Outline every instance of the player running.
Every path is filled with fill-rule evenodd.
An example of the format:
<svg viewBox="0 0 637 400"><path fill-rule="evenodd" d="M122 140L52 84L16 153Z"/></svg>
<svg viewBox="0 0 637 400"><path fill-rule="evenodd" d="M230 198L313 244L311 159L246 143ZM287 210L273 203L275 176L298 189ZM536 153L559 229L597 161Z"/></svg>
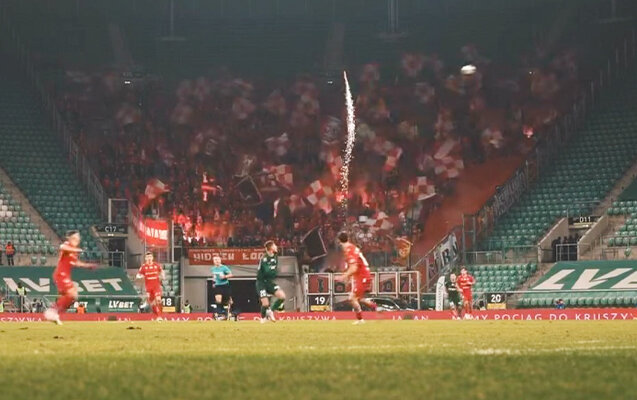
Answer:
<svg viewBox="0 0 637 400"><path fill-rule="evenodd" d="M460 312L463 305L461 301L458 287L457 282L457 278L455 274L451 273L448 280L445 283L445 288L447 292L450 309L454 320L460 319Z"/></svg>
<svg viewBox="0 0 637 400"><path fill-rule="evenodd" d="M65 312L78 298L77 290L71 278L71 272L73 267L93 269L98 266L95 264L83 262L77 259L82 250L79 246L81 241L81 237L79 231L75 230L67 231L65 243L60 244L58 264L53 274L53 278L58 291L59 296L56 302L44 312L45 319L61 326L60 314Z"/></svg>
<svg viewBox="0 0 637 400"><path fill-rule="evenodd" d="M147 302L151 307L152 311L155 316L157 321L161 321L162 301L162 296L161 281L166 279L165 274L160 264L154 262L154 257L151 252L147 252L144 258L144 262L139 269L135 279L144 279L145 285L145 289L147 296Z"/></svg>
<svg viewBox="0 0 637 400"><path fill-rule="evenodd" d="M217 316L222 318L225 316L227 319L230 315L230 311L232 303L232 293L229 278L233 277L231 269L225 265L222 265L220 256L213 256L213 266L210 270L214 278L215 287L214 291L216 307L216 311Z"/></svg>
<svg viewBox="0 0 637 400"><path fill-rule="evenodd" d="M276 321L274 313L282 305L286 298L285 294L275 282L278 272L278 258L277 256L278 248L274 241L269 240L265 244L265 254L260 261L259 267L257 272L256 289L261 302L261 321L263 324L267 320L274 322ZM270 306L269 295L274 295L276 299Z"/></svg>
<svg viewBox="0 0 637 400"><path fill-rule="evenodd" d="M364 323L360 303L363 303L375 311L378 306L372 301L364 298L365 294L371 291L372 287L372 279L368 262L358 247L349 241L349 237L346 232L342 232L337 236L344 254L347 271L337 279L344 282L351 280L351 290L349 298L356 314L357 320L354 324L360 324Z"/></svg>
<svg viewBox="0 0 637 400"><path fill-rule="evenodd" d="M469 274L466 268L462 267L460 276L457 279L457 285L459 290L461 290L463 296L464 312L463 319L472 319L472 303L473 299L472 294L472 287L475 283L475 280L473 276Z"/></svg>

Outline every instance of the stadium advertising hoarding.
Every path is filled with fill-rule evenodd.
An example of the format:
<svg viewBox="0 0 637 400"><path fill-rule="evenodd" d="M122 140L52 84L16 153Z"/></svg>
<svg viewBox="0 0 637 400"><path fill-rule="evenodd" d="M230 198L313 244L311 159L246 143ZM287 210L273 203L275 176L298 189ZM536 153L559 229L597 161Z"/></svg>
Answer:
<svg viewBox="0 0 637 400"><path fill-rule="evenodd" d="M190 265L212 265L212 258L215 256L220 256L223 264L230 265L258 265L260 260L264 253L263 248L192 248L188 250L188 256Z"/></svg>
<svg viewBox="0 0 637 400"><path fill-rule="evenodd" d="M79 294L107 296L137 296L136 292L125 272L120 268L107 267L94 270L80 269L75 269L72 276ZM29 296L40 296L57 295L57 290L52 279L54 267L0 267L0 280L11 292L15 292L17 286L20 282L26 289Z"/></svg>
<svg viewBox="0 0 637 400"><path fill-rule="evenodd" d="M637 291L637 261L633 260L625 260L623 261L590 261L568 262L559 262L552 267L530 290L535 291L566 291L589 290L633 290Z"/></svg>
<svg viewBox="0 0 637 400"><path fill-rule="evenodd" d="M72 276L79 293L79 300L85 304L89 312L99 311L104 312L125 312L137 311L140 300L132 284L122 268L107 267L94 270L75 269ZM52 299L57 295L57 289L52 278L54 267L0 267L0 282L7 287L10 292L14 293L20 282L25 288L30 299L41 297Z"/></svg>
<svg viewBox="0 0 637 400"><path fill-rule="evenodd" d="M494 310L474 311L474 320L504 321L509 320L525 321L538 320L549 320L553 321L566 320L578 321L631 320L637 319L637 308L587 308L575 309L561 310L549 309ZM364 312L364 319L369 320L413 320L417 321L438 320L451 320L452 314L448 311L405 311L403 312L385 312L381 313L369 312ZM129 313L77 314L71 313L62 315L62 321L145 321L152 320L154 316L148 313ZM277 313L278 320L284 322L305 321L355 320L354 312L324 312L320 313L306 312L298 313ZM215 321L213 314L201 313L193 313L191 314L168 314L164 316L167 321L181 322L196 321ZM33 314L5 313L0 315L0 322L30 322L45 321L42 314ZM245 313L238 316L239 321L258 321L261 315L257 313Z"/></svg>

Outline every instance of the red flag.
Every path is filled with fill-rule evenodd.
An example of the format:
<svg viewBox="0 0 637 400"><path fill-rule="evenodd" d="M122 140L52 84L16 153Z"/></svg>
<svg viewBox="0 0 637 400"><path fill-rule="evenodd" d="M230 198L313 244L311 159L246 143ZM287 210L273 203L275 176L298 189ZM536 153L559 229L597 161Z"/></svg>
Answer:
<svg viewBox="0 0 637 400"><path fill-rule="evenodd" d="M291 188L293 185L293 176L292 167L288 165L283 164L276 166L272 166L266 169L268 173L269 172L282 187Z"/></svg>
<svg viewBox="0 0 637 400"><path fill-rule="evenodd" d="M379 211L372 217L368 219L365 223L369 228L371 232L384 231L388 231L393 228L393 224L389 220L389 218L385 212Z"/></svg>
<svg viewBox="0 0 637 400"><path fill-rule="evenodd" d="M415 182L409 185L409 194L412 196L416 196L416 200L424 200L431 197L436 195L435 187L431 182L430 184L426 176L417 177Z"/></svg>
<svg viewBox="0 0 637 400"><path fill-rule="evenodd" d="M400 147L396 146L389 151L384 165L384 170L386 171L390 171L394 169L397 165L399 160L402 155L403 151Z"/></svg>
<svg viewBox="0 0 637 400"><path fill-rule="evenodd" d="M328 214L333 210L331 202L334 195L332 188L328 186L324 186L320 180L316 180L310 184L306 192L307 192L306 198L312 205L321 209Z"/></svg>
<svg viewBox="0 0 637 400"><path fill-rule="evenodd" d="M291 145L289 138L287 133L283 133L281 136L271 137L265 140L266 145L269 151L273 153L278 156L282 156L286 154L289 149Z"/></svg>
<svg viewBox="0 0 637 400"><path fill-rule="evenodd" d="M463 160L458 157L451 156L447 156L440 159L434 159L435 167L434 172L438 175L446 179L453 178L457 178L464 167Z"/></svg>

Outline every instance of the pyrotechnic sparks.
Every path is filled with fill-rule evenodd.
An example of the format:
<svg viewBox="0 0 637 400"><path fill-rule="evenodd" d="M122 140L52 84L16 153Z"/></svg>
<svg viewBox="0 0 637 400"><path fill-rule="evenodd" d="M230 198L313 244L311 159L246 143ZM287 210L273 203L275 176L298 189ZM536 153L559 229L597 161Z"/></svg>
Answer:
<svg viewBox="0 0 637 400"><path fill-rule="evenodd" d="M348 80L346 71L343 72L345 87L345 100L347 111L347 117L346 121L347 131L347 136L346 145L343 154L343 160L340 172L340 210L343 221L347 219L348 209L349 175L349 166L352 159L352 154L355 142L356 131L355 120L355 112L353 100Z"/></svg>

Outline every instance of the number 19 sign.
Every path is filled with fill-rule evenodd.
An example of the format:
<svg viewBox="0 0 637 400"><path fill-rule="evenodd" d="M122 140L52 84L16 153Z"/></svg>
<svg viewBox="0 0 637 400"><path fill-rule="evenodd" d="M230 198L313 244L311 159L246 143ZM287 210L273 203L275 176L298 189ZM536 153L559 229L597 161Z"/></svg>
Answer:
<svg viewBox="0 0 637 400"><path fill-rule="evenodd" d="M330 295L324 295L319 294L319 295L308 295L309 305L309 311L314 312L318 312L331 311L331 300Z"/></svg>

